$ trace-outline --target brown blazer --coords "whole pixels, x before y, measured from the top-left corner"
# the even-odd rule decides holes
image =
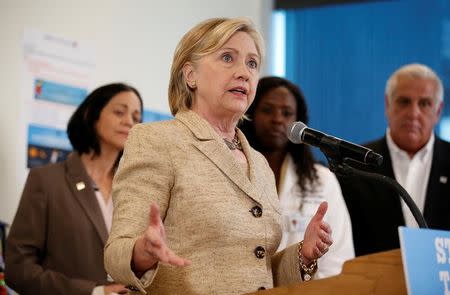
[[[255,291],[262,287],[270,288],[276,285],[300,281],[295,246],[274,256],[281,237],[280,212],[274,177],[264,157],[250,147],[243,134],[239,130],[238,135],[249,163],[249,173],[238,163],[223,141],[208,123],[193,112],[178,113],[175,120],[148,124],[136,125],[131,132],[113,184],[114,215],[111,233],[105,249],[105,265],[108,272],[118,282],[132,285],[149,294],[240,294]],[[168,246],[177,254],[193,261],[190,267],[175,267],[159,264],[156,271],[149,271],[140,280],[135,276],[130,267],[133,246],[137,238],[148,226],[150,204],[155,201],[159,204],[165,228]],[[254,207],[262,208],[262,215],[254,214]]]
[[[22,295],[31,294],[90,294],[95,286],[106,283],[107,275],[103,266],[103,248],[107,238],[107,229],[90,180],[78,155],[73,152],[65,162],[49,165],[42,167],[31,169],[7,241],[6,247],[5,272],[7,284]]]

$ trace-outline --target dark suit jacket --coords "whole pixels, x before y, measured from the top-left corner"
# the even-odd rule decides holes
[[[392,249],[399,248],[398,226],[405,224],[401,206],[400,197],[391,189],[376,182],[356,177],[338,177],[351,218],[356,256]],[[423,214],[429,228],[450,230],[450,143],[442,140],[436,136],[433,151],[433,157]],[[395,179],[386,139],[385,137],[365,145],[383,156],[383,165],[373,171]]]
[[[105,284],[107,276],[103,264],[103,248],[108,235],[106,226],[90,180],[78,155],[74,153],[64,162],[32,169],[29,174],[16,215],[7,239],[5,259],[5,275],[7,284],[22,295],[31,294],[90,294],[96,285]]]

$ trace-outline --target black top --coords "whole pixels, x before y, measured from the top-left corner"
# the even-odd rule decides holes
[[[356,176],[350,177],[343,177],[339,176],[338,179],[351,217],[355,250],[357,256],[393,249],[400,247],[397,227],[405,225],[404,217],[402,212],[400,198],[393,189],[382,185],[378,182]],[[433,151],[433,157],[427,189],[423,214],[429,228],[437,229],[450,230],[450,143],[442,140],[436,136]],[[382,165],[369,171],[385,175],[395,179],[390,156],[385,136],[378,140],[363,145],[382,155],[384,159]]]

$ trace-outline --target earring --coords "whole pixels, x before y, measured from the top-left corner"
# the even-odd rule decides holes
[[[196,88],[196,82],[194,81],[190,83],[189,87],[193,89]]]

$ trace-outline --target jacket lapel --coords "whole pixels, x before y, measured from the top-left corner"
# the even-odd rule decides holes
[[[247,158],[249,167],[249,178],[245,172],[229,150],[223,141],[210,125],[209,123],[191,111],[178,113],[175,118],[179,120],[193,133],[195,138],[193,143],[195,147],[209,159],[236,185],[251,198],[260,204],[261,200],[260,194],[256,189],[256,163],[249,144],[244,135],[238,129],[237,134],[243,148],[243,151]]]
[[[432,214],[435,210],[435,206],[440,206],[436,204],[444,204],[446,203],[439,200],[443,198],[448,198],[444,190],[447,180],[450,175],[448,175],[448,171],[445,170],[446,165],[449,166],[446,162],[446,158],[441,156],[446,154],[444,147],[444,142],[439,138],[435,135],[435,140],[433,148],[433,157],[431,165],[429,178],[426,192],[424,208],[424,216],[427,220],[432,220]]]
[[[66,177],[70,188],[76,200],[78,201],[89,220],[91,221],[103,244],[105,244],[108,237],[108,234],[101,210],[95,196],[95,192],[92,186],[92,181],[85,170],[78,153],[71,153],[66,162],[66,168],[67,172]]]
[[[380,174],[387,176],[395,180],[395,177],[391,158],[387,142],[386,135],[382,140],[377,142],[373,148],[374,151],[381,154],[383,157],[383,162],[381,166],[377,172]],[[405,223],[404,218],[402,211],[402,199],[399,195],[390,193],[388,192],[393,192],[393,190],[387,187],[383,188],[384,192],[383,196],[379,196],[382,197],[387,198],[387,200],[391,202],[390,209],[394,212],[398,212],[398,216],[404,226]]]
[[[379,173],[389,177],[395,179],[395,177],[392,165],[391,160],[389,149],[387,144],[386,137],[384,137],[382,141],[379,142],[379,146],[378,146],[373,150],[375,151],[383,156],[383,162],[382,164],[379,168]]]

